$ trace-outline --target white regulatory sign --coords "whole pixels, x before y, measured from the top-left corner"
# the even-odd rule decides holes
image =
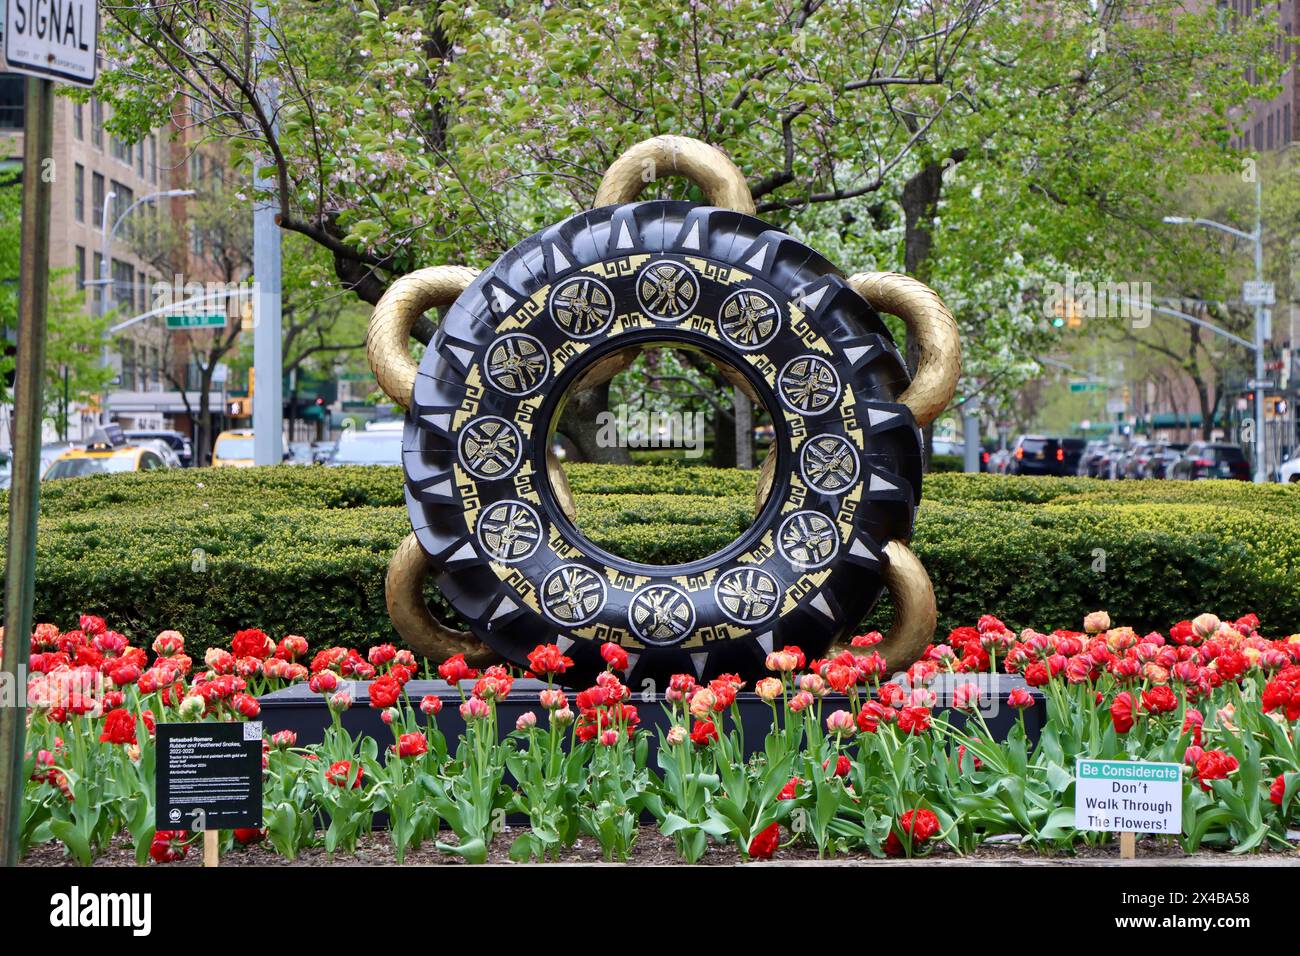
[[[1075,808],[1075,827],[1080,830],[1158,834],[1179,834],[1182,829],[1182,764],[1095,760],[1079,758],[1076,763]]]
[[[1249,280],[1243,282],[1242,291],[1243,302],[1248,305],[1273,305],[1275,301],[1275,290],[1274,283],[1260,280]]]
[[[96,0],[5,0],[4,55],[9,70],[86,86],[93,85],[96,75],[98,14]]]

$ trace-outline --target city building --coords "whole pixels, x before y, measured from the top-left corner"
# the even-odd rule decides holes
[[[1274,15],[1278,24],[1278,31],[1273,44],[1276,57],[1285,69],[1280,81],[1282,89],[1273,98],[1251,100],[1242,119],[1243,133],[1232,138],[1232,146],[1262,151],[1285,147],[1297,138],[1297,122],[1300,118],[1300,72],[1295,68],[1300,59],[1300,47],[1295,43],[1300,25],[1300,0],[1283,0],[1264,4],[1258,0],[1218,0],[1219,7],[1231,10],[1235,18],[1248,18],[1264,15]]]
[[[114,327],[157,308],[159,289],[177,284],[225,279],[207,258],[203,235],[190,235],[187,220],[189,198],[175,193],[200,188],[224,174],[209,148],[196,146],[182,103],[169,126],[131,144],[107,130],[108,109],[96,98],[84,104],[56,95],[53,131],[55,181],[51,206],[49,269],[66,273],[85,298],[85,308],[96,313],[111,312]],[[109,416],[127,428],[171,428],[194,437],[201,398],[193,345],[200,333],[171,329],[161,314],[133,323],[111,335],[107,358],[117,374],[107,400]],[[21,75],[0,72],[0,168],[21,177],[22,165],[25,81]],[[68,440],[87,438],[103,417],[100,403],[93,401],[69,412]],[[186,235],[182,256],[153,250],[145,237],[161,223]],[[207,398],[215,415],[223,413],[222,370],[218,367]],[[8,443],[7,429],[0,429],[0,442]],[[46,440],[55,441],[54,429],[47,429]]]

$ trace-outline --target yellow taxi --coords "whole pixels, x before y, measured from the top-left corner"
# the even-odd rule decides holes
[[[158,470],[167,469],[167,463],[158,452],[150,448],[127,443],[119,426],[113,425],[97,430],[85,447],[75,447],[62,452],[45,470],[41,480],[55,480],[93,475]]]
[[[212,467],[253,467],[255,463],[254,442],[254,433],[252,429],[237,429],[220,432],[216,440],[212,455]]]

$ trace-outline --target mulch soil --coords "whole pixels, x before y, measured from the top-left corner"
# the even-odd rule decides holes
[[[1113,842],[1097,847],[1080,846],[1069,852],[1046,853],[1008,842],[980,846],[974,853],[963,856],[942,845],[925,858],[910,860],[878,859],[863,851],[818,861],[815,848],[797,844],[782,848],[771,861],[746,863],[735,846],[711,846],[698,865],[744,865],[753,866],[802,864],[902,866],[911,865],[1097,865],[1120,864],[1118,844]],[[356,854],[337,853],[332,857],[320,848],[306,848],[294,861],[286,860],[265,843],[233,850],[220,857],[223,867],[396,866],[396,859],[385,833],[373,833],[360,838]],[[1137,861],[1165,865],[1295,865],[1300,862],[1300,843],[1290,852],[1265,852],[1240,856],[1212,849],[1189,855],[1168,838],[1148,837],[1138,842]],[[627,863],[640,866],[681,865],[672,840],[652,827],[643,827]],[[404,866],[467,866],[459,857],[438,851],[431,841],[407,851]],[[56,842],[31,848],[20,866],[69,867],[77,865]],[[124,832],[95,862],[96,867],[128,867],[137,865],[129,838]],[[584,836],[561,855],[559,863],[585,865],[604,863],[598,843]],[[508,848],[522,829],[507,827],[492,843],[488,864],[516,866],[508,857]],[[202,866],[202,846],[196,839],[185,860],[165,866]]]

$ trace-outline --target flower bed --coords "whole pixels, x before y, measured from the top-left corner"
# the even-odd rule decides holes
[[[440,677],[460,687],[465,734],[449,742],[439,728],[440,697],[410,700],[405,689],[421,669],[409,652],[381,644],[365,654],[336,646],[311,654],[306,639],[290,635],[276,643],[258,629],[235,633],[229,650],[209,650],[200,664],[187,656],[181,634],[165,630],[146,652],[89,615],[71,632],[40,624],[33,634],[23,848],[58,842],[77,862],[90,863],[126,831],[139,862],[173,863],[186,856],[194,836],[153,827],[154,728],[159,721],[245,720],[259,716],[258,693],[304,680],[328,701],[333,721],[320,745],[300,746],[289,732],[264,741],[264,827],[227,834],[228,842],[264,842],[290,860],[309,847],[345,856],[370,843],[375,814],[386,813],[395,860],[425,844],[472,863],[488,860],[511,812],[528,819],[504,851],[513,861],[561,859],[580,837],[610,861],[629,858],[647,814],[685,862],[727,845],[744,860],[778,857],[787,852],[895,856],[974,852],[990,838],[1019,837],[1025,847],[1048,853],[1095,848],[1111,837],[1073,829],[1073,767],[1075,757],[1185,761],[1182,850],[1218,847],[1243,852],[1286,847],[1300,787],[1300,635],[1266,639],[1253,615],[1229,623],[1207,614],[1143,636],[1100,613],[1087,616],[1084,631],[1012,632],[991,615],[955,630],[896,682],[886,681],[873,632],[833,659],[808,662],[797,648],[778,649],[766,660],[770,675],[753,687],[773,717],[761,745],[749,760],[735,708],[740,682],[724,675],[705,684],[679,674],[664,695],[670,718],[652,767],[641,713],[621,679],[627,655],[615,645],[604,646],[608,668],[593,686],[574,695],[553,685],[570,663],[554,645],[539,646],[530,657],[531,672],[548,684],[512,727],[498,727],[498,704],[515,692],[516,673],[499,666],[477,673],[456,657],[436,668]],[[1045,693],[1049,715],[1036,743],[1017,725],[995,742],[979,710],[977,674],[1014,672]],[[391,729],[391,744],[347,733],[339,716],[353,704],[346,683],[370,679],[369,700]],[[936,712],[932,684],[946,672],[973,678],[957,687],[952,704],[969,715],[960,728]],[[824,708],[829,692],[846,694],[848,707]],[[1013,692],[1005,706],[1026,707],[1029,694]]]

